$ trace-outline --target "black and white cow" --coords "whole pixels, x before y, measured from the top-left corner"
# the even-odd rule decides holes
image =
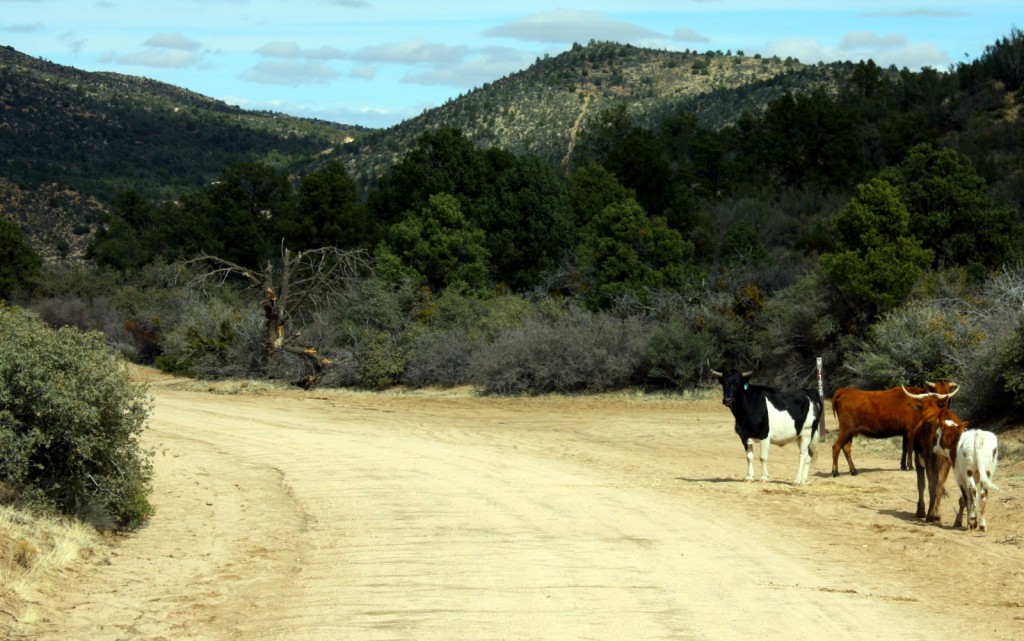
[[[753,480],[753,441],[760,441],[761,481],[769,479],[767,464],[770,444],[782,445],[799,440],[798,468],[794,483],[798,485],[806,483],[818,436],[819,423],[823,405],[817,390],[780,391],[765,386],[749,384],[749,379],[753,372],[741,372],[735,368],[724,372],[710,371],[721,382],[723,390],[723,404],[730,408],[735,418],[735,429],[743,444],[747,460],[747,480]]]

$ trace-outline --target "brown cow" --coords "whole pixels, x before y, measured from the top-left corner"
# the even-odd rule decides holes
[[[941,525],[940,506],[945,482],[951,468],[951,462],[948,456],[942,456],[942,450],[955,449],[962,433],[968,426],[968,422],[964,421],[947,407],[941,405],[935,394],[928,393],[914,394],[904,388],[906,395],[910,401],[921,404],[920,414],[921,420],[909,433],[913,446],[917,467],[918,502],[916,516]],[[924,492],[926,484],[929,492],[929,503],[926,511],[924,500]]]
[[[921,403],[905,394],[901,386],[886,390],[868,391],[851,388],[841,388],[832,395],[832,410],[839,423],[838,433],[832,447],[833,459],[832,476],[838,476],[838,460],[840,449],[844,454],[852,476],[858,472],[852,460],[851,447],[853,438],[858,435],[874,438],[903,437],[903,453],[901,459],[901,469],[907,470],[912,469],[913,446],[908,437],[909,431],[919,424]],[[927,388],[906,388],[909,393],[931,396],[940,407],[948,407],[949,399],[960,389],[956,382],[926,382]]]

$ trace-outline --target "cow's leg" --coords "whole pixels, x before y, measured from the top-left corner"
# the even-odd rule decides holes
[[[747,464],[747,473],[745,481],[752,481],[754,474],[753,461],[754,457],[753,450],[753,446],[754,440],[749,438],[745,439],[741,437],[741,441],[744,447]]]
[[[926,471],[928,478],[929,504],[926,521],[941,524],[941,516],[940,509],[943,486],[949,470],[948,462],[944,459],[933,453],[927,460]]]
[[[963,518],[968,502],[968,497],[966,489],[967,488],[961,487],[961,495],[959,499],[959,505],[957,514],[953,526],[959,528],[963,526]]]
[[[935,455],[933,467],[934,469],[933,476],[929,477],[934,479],[932,487],[930,489],[930,506],[927,521],[941,524],[942,518],[940,509],[943,496],[944,486],[951,468],[951,463],[947,458]]]
[[[978,516],[977,512],[978,494],[978,488],[976,483],[972,474],[969,474],[967,480],[968,506],[967,505],[968,526],[972,531],[978,527]]]
[[[980,530],[984,532],[987,531],[987,524],[985,518],[985,508],[987,503],[988,493],[988,488],[983,485],[979,488],[978,505],[977,511],[978,511],[979,526]]]
[[[852,460],[851,449],[852,433],[848,434],[843,430],[841,425],[839,433],[832,447],[832,463],[832,473],[833,477],[839,476],[838,467],[838,458],[840,450],[844,453],[851,475],[857,475],[857,470]]]
[[[925,518],[926,512],[923,498],[926,484],[925,473],[925,467],[923,463],[923,457],[915,452],[918,500],[915,516],[918,518]]]
[[[813,439],[807,432],[810,430],[806,430],[800,437],[800,445],[798,451],[798,464],[796,477],[794,484],[799,485],[806,484],[812,459],[813,447]]]
[[[855,466],[853,462],[851,453],[852,443],[852,437],[843,447],[843,452],[846,460],[850,469],[850,474],[854,476],[858,474],[858,471]]]
[[[760,441],[759,454],[760,454],[761,474],[760,478],[761,482],[769,480],[768,467],[768,457],[771,441],[769,432],[769,437]]]
[[[901,456],[900,469],[906,471],[913,470],[913,451],[912,444],[908,436],[905,433],[902,438],[902,451]]]

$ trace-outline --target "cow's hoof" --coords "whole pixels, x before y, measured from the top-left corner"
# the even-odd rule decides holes
[[[858,471],[855,469],[851,469],[850,473],[853,477],[854,476],[858,475]]]
[[[839,476],[839,475],[838,471],[833,471],[832,474],[833,477],[835,478]]]

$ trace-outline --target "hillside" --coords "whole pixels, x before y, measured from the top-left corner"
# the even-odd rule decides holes
[[[596,113],[623,102],[633,116],[647,123],[672,110],[684,108],[717,127],[789,90],[799,91],[833,84],[850,70],[844,64],[807,66],[795,61],[717,53],[673,52],[594,42],[538,61],[525,70],[490,83],[386,130],[373,130],[267,112],[247,111],[172,85],[122,74],[85,72],[22,54],[9,47],[0,47],[0,213],[23,224],[30,239],[45,256],[74,255],[88,234],[82,226],[94,223],[114,194],[130,187],[154,199],[172,198],[215,180],[225,166],[244,161],[264,162],[300,173],[327,157],[341,157],[358,183],[367,186],[415,144],[424,131],[445,127],[460,128],[479,146],[536,154],[557,167],[569,162],[577,134]]]
[[[119,191],[131,188],[157,198],[171,198],[216,179],[224,166],[243,161],[258,161],[284,165],[295,164],[360,134],[360,128],[269,113],[247,111],[174,86],[139,77],[108,73],[90,73],[24,55],[8,47],[0,47],[0,202],[0,213],[26,224],[28,235],[44,254],[52,254],[56,250],[53,221],[59,218],[65,231],[76,224],[94,222],[102,207],[64,207],[61,202],[104,203]],[[64,233],[61,239],[74,247],[77,236]],[[49,193],[54,191],[61,192],[55,201]]]
[[[578,132],[589,118],[614,105],[624,103],[633,117],[650,124],[671,110],[686,109],[716,128],[735,120],[745,111],[758,108],[788,90],[808,91],[820,86],[833,86],[853,68],[846,64],[808,66],[796,61],[717,53],[675,52],[593,41],[586,46],[578,45],[560,55],[541,59],[527,69],[488,84],[386,130],[377,131],[342,149],[353,175],[377,176],[414,144],[423,131],[441,128],[459,128],[480,146],[505,148],[516,153],[534,153],[556,166],[567,163]]]

